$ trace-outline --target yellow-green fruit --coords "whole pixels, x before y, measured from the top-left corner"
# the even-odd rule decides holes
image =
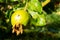
[[[11,19],[11,23],[12,25],[16,25],[18,22],[18,24],[22,24],[22,25],[26,26],[26,24],[27,24],[29,19],[29,15],[26,11],[22,10],[17,10],[12,14]]]

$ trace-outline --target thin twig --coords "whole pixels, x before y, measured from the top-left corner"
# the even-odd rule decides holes
[[[24,10],[25,12],[27,9],[28,3],[26,3]]]

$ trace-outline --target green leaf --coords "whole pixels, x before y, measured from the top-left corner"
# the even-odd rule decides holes
[[[5,0],[0,0],[0,3],[3,3],[4,1]]]
[[[46,24],[45,16],[44,15],[40,15],[38,19],[37,20],[36,26],[42,26],[46,25]]]
[[[5,16],[6,18],[10,18],[12,14],[13,10],[7,10],[5,14]]]
[[[28,10],[28,11],[32,17],[33,19],[37,19],[39,15],[38,12],[33,12],[35,11]]]
[[[7,30],[7,27],[1,25],[0,28]]]
[[[28,4],[28,9],[29,9],[33,11],[39,12],[39,15],[42,11],[42,7],[41,3],[37,0],[31,0]]]
[[[46,25],[46,20],[44,15],[42,14],[41,16],[40,14],[38,18],[34,20],[35,19],[31,19],[31,25],[38,26],[42,26]]]
[[[20,0],[11,0],[9,1],[14,2],[18,1]]]

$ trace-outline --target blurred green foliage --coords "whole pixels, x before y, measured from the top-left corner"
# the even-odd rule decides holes
[[[16,40],[19,39],[20,40],[21,39],[21,40],[59,40],[60,39],[60,14],[57,13],[60,12],[60,5],[58,5],[59,7],[55,9],[53,9],[54,6],[52,6],[52,3],[55,3],[56,1],[55,2],[52,2],[47,5],[43,9],[41,3],[39,0],[24,0],[23,2],[22,0],[0,0],[1,5],[0,5],[0,34],[1,36],[0,36],[0,39],[5,38],[7,39],[8,38],[8,39],[13,39],[14,40],[16,39]],[[22,35],[17,36],[16,35],[11,33],[12,28],[11,28],[13,26],[11,25],[11,15],[12,15],[12,13],[16,10],[18,10],[18,9],[23,9],[25,7],[26,4],[26,2],[29,2],[28,4],[30,5],[27,7],[27,11],[30,15],[31,17],[28,24],[26,27],[24,27],[24,33]],[[10,7],[8,8],[8,5],[9,5],[13,8],[9,9]],[[49,6],[51,5],[52,7]],[[4,8],[2,9],[2,7]],[[35,3],[36,3],[36,6]],[[6,4],[4,5],[4,4]],[[53,8],[51,9],[51,8]],[[11,34],[9,35],[9,34]],[[30,4],[29,3],[30,3]],[[54,4],[53,4],[54,5]],[[52,10],[53,9],[53,10]],[[11,36],[12,35],[12,36]],[[6,37],[5,37],[6,36]]]

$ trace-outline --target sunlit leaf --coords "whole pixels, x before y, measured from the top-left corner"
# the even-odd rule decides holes
[[[39,15],[42,11],[42,7],[41,3],[37,0],[31,0],[28,4],[28,9],[30,9],[30,10],[39,12]]]

